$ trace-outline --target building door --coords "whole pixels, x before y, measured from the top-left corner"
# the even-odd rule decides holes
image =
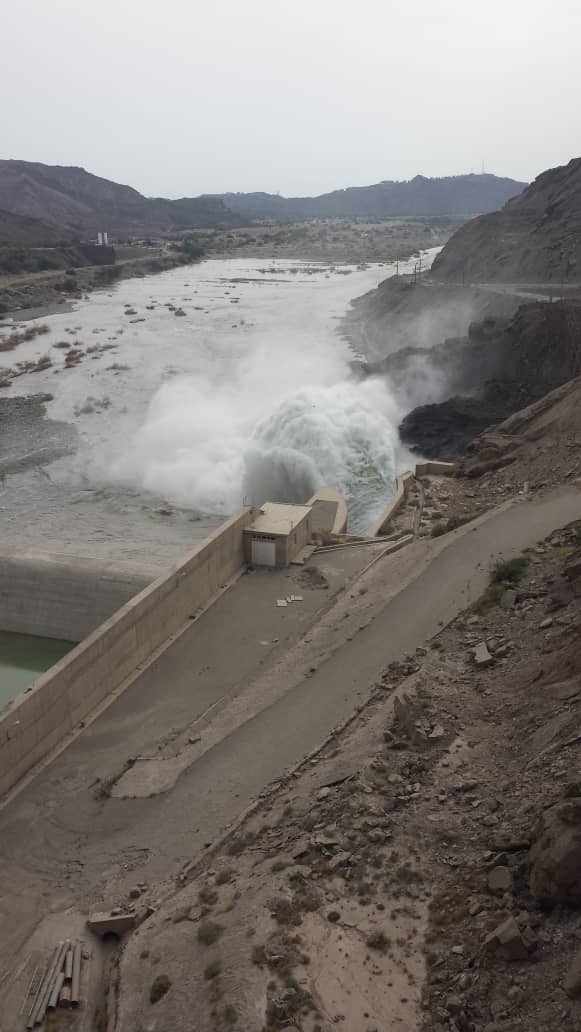
[[[274,567],[276,564],[276,542],[273,540],[254,538],[252,540],[251,556],[253,565],[261,565]]]

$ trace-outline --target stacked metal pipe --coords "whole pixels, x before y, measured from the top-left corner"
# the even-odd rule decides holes
[[[80,1001],[80,982],[82,947],[80,941],[66,941],[58,943],[46,967],[30,1006],[26,1027],[29,1031],[44,1021],[47,1011],[62,1007],[66,1008],[78,1006]]]

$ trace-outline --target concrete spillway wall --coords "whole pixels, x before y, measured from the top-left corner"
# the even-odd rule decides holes
[[[173,635],[180,631],[243,566],[243,528],[255,518],[257,510],[247,507],[226,521],[217,531],[191,551],[171,571],[140,592],[34,683],[28,692],[18,696],[0,713],[0,796],[14,786],[19,779],[63,741],[70,732],[113,692],[128,682],[142,664]]]
[[[451,476],[455,474],[457,467],[455,463],[436,461],[429,461],[416,464],[415,472],[407,471],[396,478],[396,491],[385,510],[368,532],[371,537],[380,536],[388,533],[390,523],[405,502],[414,479],[430,475],[439,476]]]
[[[410,470],[397,477],[396,484],[396,491],[386,508],[369,532],[369,536],[374,537],[387,533],[390,522],[404,503],[414,478],[414,474]]]
[[[88,561],[64,561],[47,557],[21,559],[0,555],[0,630],[17,632],[74,642],[80,641],[93,631],[118,609],[155,579],[155,574],[146,575],[123,569],[118,565]]]

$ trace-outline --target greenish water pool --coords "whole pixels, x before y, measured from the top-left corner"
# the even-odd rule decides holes
[[[24,690],[42,673],[48,669],[74,647],[74,643],[10,632],[0,631],[0,708],[16,695]]]

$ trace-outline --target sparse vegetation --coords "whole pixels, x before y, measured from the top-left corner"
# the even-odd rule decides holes
[[[518,584],[524,577],[528,568],[529,560],[525,555],[509,560],[499,560],[491,570],[489,583],[486,589],[480,597],[469,609],[473,614],[482,616],[489,610],[499,604],[506,589]]]
[[[525,575],[528,567],[529,561],[526,556],[521,556],[510,560],[499,560],[495,565],[491,573],[491,583],[514,585],[520,582]]]
[[[199,942],[207,946],[213,945],[218,939],[222,933],[223,930],[222,926],[215,922],[209,920],[205,920],[199,923],[197,937]]]
[[[50,327],[46,324],[28,326],[25,330],[18,332],[14,332],[3,338],[0,338],[0,351],[7,351],[12,350],[22,343],[30,341],[36,338],[37,336],[46,334],[50,332]]]
[[[122,271],[121,267],[114,265],[107,265],[99,268],[95,274],[95,286],[103,286],[110,285],[118,281],[122,275]]]
[[[214,906],[218,900],[218,894],[216,890],[210,886],[204,885],[200,890],[198,896],[200,902],[206,906]]]
[[[452,531],[467,522],[468,517],[452,516],[447,519],[439,522],[435,524],[431,531],[431,537],[436,538]]]
[[[221,885],[229,883],[234,877],[236,872],[235,872],[234,868],[228,867],[219,872],[216,877],[216,884]]]
[[[437,522],[434,526],[431,531],[431,537],[435,538],[444,535],[447,531],[447,527],[446,523],[442,522]]]
[[[67,272],[65,279],[53,283],[53,288],[61,293],[65,293],[78,290],[78,283],[76,279]]]
[[[194,237],[186,237],[172,245],[172,249],[182,255],[190,261],[195,261],[201,259],[205,252],[205,248],[203,244]]]
[[[209,981],[215,979],[221,972],[222,967],[221,962],[218,958],[207,965],[204,971],[204,978]]]
[[[255,944],[252,949],[251,954],[251,959],[253,964],[260,967],[264,966],[266,963],[266,958],[265,949],[264,945],[260,944]]]
[[[371,949],[385,953],[390,944],[390,940],[381,929],[373,932],[367,937],[366,944]]]
[[[160,1000],[169,990],[172,984],[171,980],[168,975],[158,975],[153,982],[150,989],[150,1000],[151,1004],[154,1004]]]

